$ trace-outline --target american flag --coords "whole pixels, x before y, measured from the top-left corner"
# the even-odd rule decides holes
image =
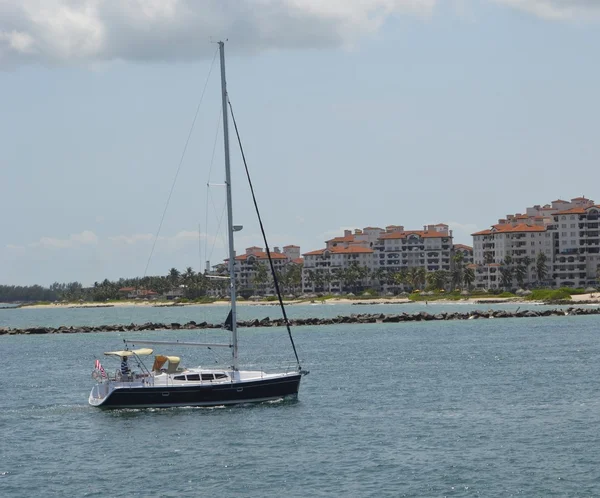
[[[105,371],[100,362],[97,358],[95,361],[95,369],[99,371],[102,377],[106,377],[107,376]]]

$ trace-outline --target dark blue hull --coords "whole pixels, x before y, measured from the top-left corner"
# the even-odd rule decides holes
[[[301,374],[269,379],[262,379],[254,381],[190,386],[179,386],[157,387],[153,386],[141,387],[127,387],[115,389],[98,407],[104,409],[162,407],[187,406],[215,406],[231,404],[258,402],[297,396],[301,378]]]

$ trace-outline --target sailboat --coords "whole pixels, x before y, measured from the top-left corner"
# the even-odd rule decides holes
[[[231,307],[225,326],[230,332],[230,343],[209,343],[174,341],[125,340],[125,349],[103,353],[107,356],[121,360],[121,367],[114,373],[107,373],[98,359],[92,377],[96,380],[88,399],[90,405],[103,409],[196,406],[215,406],[269,401],[297,397],[302,376],[308,373],[301,366],[291,332],[259,214],[257,210],[277,293],[296,360],[296,365],[288,370],[270,373],[259,370],[240,370],[238,355],[238,335],[236,317],[236,291],[234,234],[240,227],[233,224],[228,121],[227,105],[229,101],[226,88],[224,42],[218,42],[220,55],[223,129],[225,156],[225,177],[227,200],[228,238],[228,261]],[[154,354],[154,350],[146,347],[131,350],[128,345],[183,346],[218,348],[229,348],[232,353],[231,367],[221,369],[197,367],[191,368],[180,367],[180,357],[156,354],[150,368],[144,361]]]

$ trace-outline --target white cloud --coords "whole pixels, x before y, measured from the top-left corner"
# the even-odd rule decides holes
[[[39,241],[29,244],[29,247],[38,247],[54,249],[72,248],[84,245],[96,245],[98,242],[98,237],[94,232],[87,230],[77,234],[73,234],[65,239],[50,237],[43,237],[39,239]]]
[[[430,14],[437,0],[77,0],[0,0],[0,67],[35,62],[55,64],[90,64],[113,60],[169,60],[208,57],[214,53],[215,46],[209,41],[229,38],[229,51],[254,52],[275,48],[327,47],[350,45],[363,36],[377,31],[389,16],[406,12],[422,15]]]
[[[600,1],[596,0],[492,0],[498,3],[503,4],[529,12],[543,18],[559,20],[575,19],[588,20],[600,19]]]

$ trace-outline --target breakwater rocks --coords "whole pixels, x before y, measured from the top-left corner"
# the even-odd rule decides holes
[[[426,312],[393,314],[374,313],[354,314],[332,318],[302,318],[289,320],[292,326],[349,324],[388,323],[423,321],[466,320],[481,319],[549,317],[568,316],[600,315],[600,308],[575,308],[571,307],[566,309],[554,309],[538,311],[532,310],[524,310],[510,311],[500,310],[457,312],[431,314]],[[222,328],[223,324],[211,324],[207,322],[199,322],[191,321],[184,324],[176,323],[158,323],[150,322],[143,324],[128,324],[84,326],[38,327],[20,328],[0,328],[0,335],[81,333],[104,332],[119,332],[155,330],[178,330],[217,329]],[[265,318],[238,322],[238,327],[269,327],[284,326],[283,318],[275,319]]]

